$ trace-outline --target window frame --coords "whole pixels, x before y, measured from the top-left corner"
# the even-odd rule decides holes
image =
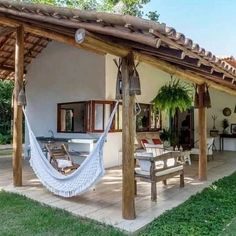
[[[92,105],[91,110],[92,114],[91,121],[91,131],[89,132],[100,133],[104,132],[105,126],[105,111],[106,113],[105,109],[105,105],[110,105],[110,112],[109,116],[111,115],[114,102],[113,101],[105,100],[91,100],[91,107]],[[102,125],[103,129],[95,129],[95,118],[96,120],[95,114],[96,116],[95,112],[95,108],[96,104],[102,104],[103,106],[103,118]],[[113,130],[113,126],[112,124],[110,131],[111,132],[113,132],[114,128]]]
[[[85,130],[83,131],[62,131],[61,128],[61,114],[60,110],[63,109],[65,110],[65,108],[61,108],[61,106],[71,104],[85,103],[86,109],[85,108],[86,112],[87,115],[87,101],[81,101],[77,102],[72,102],[58,103],[57,106],[57,133],[86,133],[88,132],[87,127],[87,118],[86,120],[87,116],[85,114],[84,118]],[[73,118],[73,130],[74,128],[74,116]],[[74,110],[75,109],[71,109],[67,108],[70,110]]]
[[[160,126],[158,129],[156,126],[156,120],[155,123],[155,127],[153,128],[151,128],[152,115],[151,113],[153,108],[153,104],[149,103],[139,103],[139,105],[147,105],[145,106],[149,107],[149,111],[148,118],[149,124],[147,128],[148,129],[143,130],[145,129],[138,129],[137,126],[137,119],[136,122],[136,132],[140,132],[138,133],[145,132],[153,132],[157,131],[156,132],[161,130],[162,128],[162,115],[161,111],[159,112],[160,118]],[[156,116],[155,119],[157,118]]]
[[[116,101],[108,100],[90,100],[86,101],[79,101],[59,103],[57,105],[57,132],[60,133],[100,133],[104,132],[105,126],[105,105],[110,105],[110,112],[109,116],[111,115],[112,111],[115,107]],[[84,131],[61,131],[61,116],[60,109],[68,109],[66,108],[61,108],[61,106],[71,104],[81,104],[81,103],[85,104],[84,125],[85,128]],[[144,105],[149,106],[148,120],[149,122],[148,128],[144,130],[141,130],[137,129],[137,124],[136,127],[136,132],[151,132],[160,131],[162,128],[162,114],[163,113],[159,112],[160,118],[160,126],[158,129],[156,126],[157,123],[155,121],[155,128],[151,128],[152,115],[151,114],[153,108],[153,104],[147,103],[139,103],[140,105]],[[119,102],[116,115],[115,116],[113,120],[111,128],[109,132],[112,133],[118,132],[122,132],[122,127],[120,127],[120,120],[120,116],[122,116],[122,112],[120,114],[120,107],[122,107],[122,102]],[[102,125],[103,129],[95,129],[95,108],[96,104],[103,104],[103,123]],[[118,119],[118,128],[115,128],[116,122],[115,118],[116,119]],[[122,120],[121,125],[122,126],[123,126],[123,122]],[[74,128],[74,121],[73,123],[73,130]],[[73,109],[67,108],[71,110]]]

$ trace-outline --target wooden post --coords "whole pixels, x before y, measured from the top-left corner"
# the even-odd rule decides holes
[[[204,105],[204,100],[205,84],[201,84],[203,85],[199,85],[198,89],[199,95],[199,100],[198,119],[199,139],[199,179],[202,181],[207,180],[207,140],[206,113],[206,109]]]
[[[22,87],[23,82],[24,70],[24,31],[23,26],[21,26],[16,29],[15,57],[15,73],[14,96],[14,107],[13,130],[13,182],[14,186],[22,186],[22,107],[18,105],[18,95]]]
[[[123,120],[122,131],[122,164],[123,178],[122,201],[122,214],[124,219],[130,220],[135,219],[135,193],[134,170],[134,146],[135,124],[135,116],[134,112],[135,108],[135,96],[130,96],[129,92],[129,88],[130,72],[131,68],[134,64],[134,59],[133,54],[129,53],[128,56],[122,59],[122,66],[121,70],[122,72],[122,81],[123,87],[122,91],[123,99],[122,122]]]

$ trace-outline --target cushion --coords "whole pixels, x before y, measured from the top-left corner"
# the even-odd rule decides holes
[[[153,143],[152,139],[141,139],[141,143],[143,148],[145,148],[145,144],[153,144]]]
[[[154,145],[155,144],[162,144],[162,141],[159,139],[152,139]]]
[[[183,165],[178,165],[180,166],[176,166],[165,170],[161,170],[157,172],[156,171],[156,176],[161,176],[176,172],[182,170],[183,170]],[[139,168],[135,168],[135,170],[137,174],[146,175],[150,175],[150,171],[144,171]]]
[[[143,148],[145,148],[145,144],[148,143],[147,139],[141,139],[141,144]]]
[[[164,149],[164,145],[162,144],[151,144],[147,143],[145,144],[144,144],[146,151],[149,152],[153,153],[154,156],[158,156],[163,154],[165,150]]]
[[[144,148],[141,141],[142,139],[146,139],[147,141],[149,138],[152,144],[153,142],[152,138],[153,139],[160,139],[159,134],[159,133],[155,131],[156,132],[152,132],[148,131],[149,132],[137,132],[136,135],[136,147],[139,148]]]
[[[72,162],[73,161],[61,159],[57,159],[57,163],[59,168],[63,169],[64,168],[69,167],[73,165]]]

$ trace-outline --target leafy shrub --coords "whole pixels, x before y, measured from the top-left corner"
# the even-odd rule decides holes
[[[4,135],[0,133],[0,144],[10,144],[12,140],[12,135],[10,134],[6,134]]]
[[[12,111],[11,104],[13,88],[13,82],[11,81],[0,81],[0,144],[4,144],[12,142],[11,141],[11,134],[10,136],[11,127]]]

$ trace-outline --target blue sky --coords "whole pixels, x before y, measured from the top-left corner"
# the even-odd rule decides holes
[[[188,37],[192,39],[202,47],[218,56],[232,56],[236,57],[236,0],[151,0],[151,2],[144,8],[145,12],[157,10],[160,15],[159,20],[174,28]]]

